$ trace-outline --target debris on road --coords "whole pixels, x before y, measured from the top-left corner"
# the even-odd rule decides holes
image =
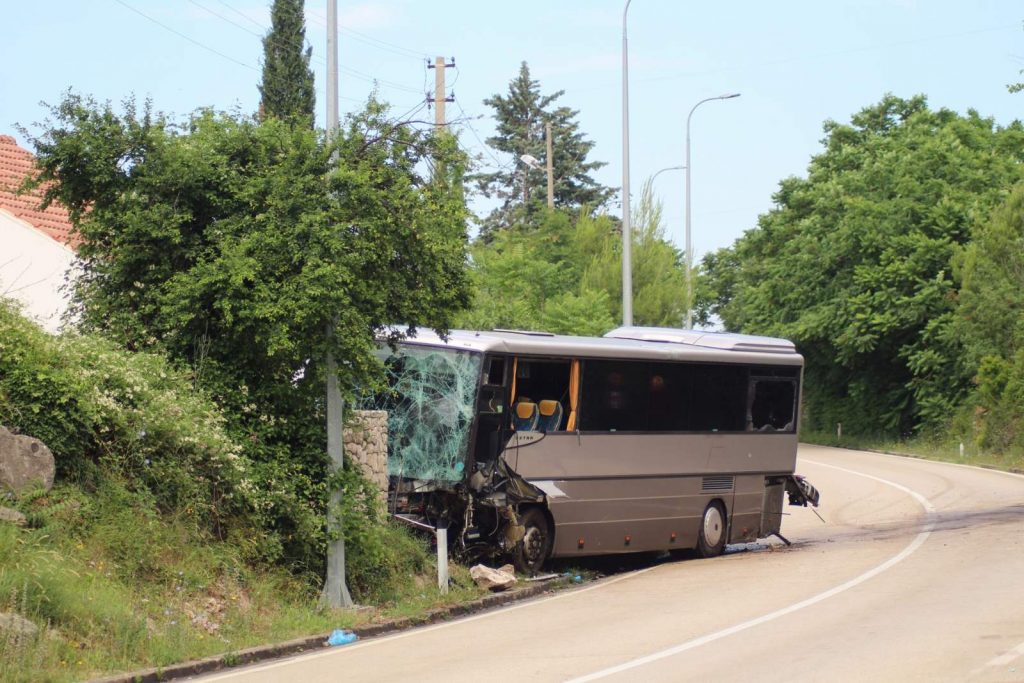
[[[497,569],[488,567],[482,564],[474,565],[470,570],[470,575],[478,586],[494,591],[501,591],[509,588],[518,581],[515,576],[514,569],[511,564],[507,564]]]
[[[344,629],[334,629],[326,642],[326,646],[337,646],[346,645],[358,640],[358,635],[350,630]]]

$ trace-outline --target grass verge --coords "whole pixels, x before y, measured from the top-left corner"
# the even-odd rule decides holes
[[[205,537],[186,520],[157,513],[151,498],[111,479],[89,494],[74,485],[60,485],[48,494],[36,493],[5,503],[18,508],[28,516],[27,528],[0,522],[0,612],[14,612],[32,621],[39,629],[34,636],[17,638],[10,632],[0,632],[0,681],[73,681],[124,671],[158,667],[260,645],[427,612],[440,607],[469,601],[482,595],[463,567],[451,567],[455,586],[446,596],[436,589],[436,567],[425,558],[419,573],[413,573],[375,607],[351,611],[319,609],[313,580],[274,567],[255,567],[242,561],[236,545]],[[396,543],[419,543],[422,556],[429,559],[429,548],[402,529],[389,526],[384,533],[395,535]]]
[[[961,442],[954,438],[929,435],[900,439],[876,435],[845,435],[838,437],[835,433],[821,432],[801,432],[800,438],[802,442],[818,445],[904,454],[932,460],[985,467],[1024,473],[1024,453],[1010,452],[993,452],[982,449],[971,443],[963,443],[963,449],[961,453]]]

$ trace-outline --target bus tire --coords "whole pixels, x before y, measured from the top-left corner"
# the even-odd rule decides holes
[[[553,543],[553,535],[550,523],[543,510],[538,507],[528,507],[520,516],[520,523],[525,529],[524,539],[516,546],[514,557],[514,563],[517,569],[525,573],[533,574],[539,571],[550,556]]]
[[[720,501],[716,500],[708,504],[702,516],[698,537],[697,552],[703,558],[715,557],[723,553],[727,539],[727,519],[724,507]]]

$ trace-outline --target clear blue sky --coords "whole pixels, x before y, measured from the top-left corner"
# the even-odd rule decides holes
[[[972,108],[1004,125],[1024,114],[1024,94],[1010,95],[1005,88],[1024,68],[1024,4],[1006,0],[889,0],[704,3],[664,0],[633,0],[629,13],[631,109],[631,177],[635,195],[643,179],[661,168],[683,164],[685,117],[691,106],[704,97],[735,91],[741,98],[702,105],[692,120],[692,182],[695,255],[730,244],[768,208],[780,178],[804,173],[810,157],[820,151],[821,125],[825,119],[842,120],[890,92],[902,97],[925,93],[932,106],[964,111]],[[340,1],[342,113],[358,108],[380,78],[380,94],[400,113],[417,107],[434,76],[423,67],[428,56],[454,56],[459,70],[447,70],[457,103],[449,106],[449,120],[481,116],[459,126],[464,146],[479,153],[493,125],[483,98],[504,91],[525,59],[545,92],[565,89],[561,102],[578,110],[582,129],[597,144],[591,158],[609,163],[596,177],[606,185],[621,186],[621,1],[584,0],[498,2],[454,0],[444,3],[408,0]],[[0,41],[0,132],[24,140],[13,125],[32,126],[46,115],[39,101],[56,103],[67,88],[116,102],[131,93],[152,99],[157,109],[182,115],[203,106],[252,112],[257,106],[261,37],[269,23],[269,0],[55,0],[6,3],[4,39]],[[681,245],[684,215],[683,172],[664,172],[656,181],[669,237]],[[319,113],[324,112],[325,28],[326,0],[307,0],[308,37],[314,49]],[[482,154],[486,166],[511,161]]]

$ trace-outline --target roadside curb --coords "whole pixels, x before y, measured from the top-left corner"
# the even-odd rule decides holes
[[[94,679],[89,683],[153,683],[209,673],[326,648],[325,643],[329,634],[304,637],[270,645],[257,646],[163,667],[156,667]],[[422,615],[349,629],[358,635],[360,640],[440,622],[484,611],[534,597],[550,591],[549,584],[538,584],[500,593],[491,594],[470,602],[432,610]]]

